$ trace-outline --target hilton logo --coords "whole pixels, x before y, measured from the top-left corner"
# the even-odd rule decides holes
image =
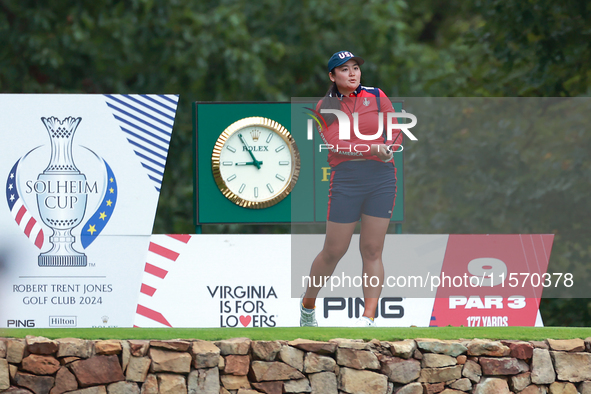
[[[77,325],[77,317],[75,316],[50,316],[49,319],[49,327],[76,327]]]

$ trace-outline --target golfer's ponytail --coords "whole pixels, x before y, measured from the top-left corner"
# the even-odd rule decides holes
[[[338,97],[338,91],[335,81],[330,86],[322,100],[319,109],[334,109],[341,110],[341,105],[340,100]],[[322,114],[327,124],[328,125],[332,124],[337,118],[335,114]]]

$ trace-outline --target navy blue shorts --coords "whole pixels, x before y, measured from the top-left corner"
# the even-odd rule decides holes
[[[350,223],[358,221],[362,214],[384,218],[391,218],[396,196],[396,169],[392,161],[385,163],[372,160],[346,161],[332,168],[331,173],[327,220],[338,223]]]

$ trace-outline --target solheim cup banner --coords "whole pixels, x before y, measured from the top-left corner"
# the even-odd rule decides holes
[[[0,327],[65,327],[132,326],[144,261],[148,248],[178,102],[178,95],[0,95],[0,181],[4,182],[6,198],[0,199]]]

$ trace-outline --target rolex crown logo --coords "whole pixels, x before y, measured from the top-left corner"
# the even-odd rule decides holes
[[[252,138],[254,142],[258,141],[259,138],[261,133],[260,130],[256,129],[252,131],[251,130],[251,134],[250,132]]]

